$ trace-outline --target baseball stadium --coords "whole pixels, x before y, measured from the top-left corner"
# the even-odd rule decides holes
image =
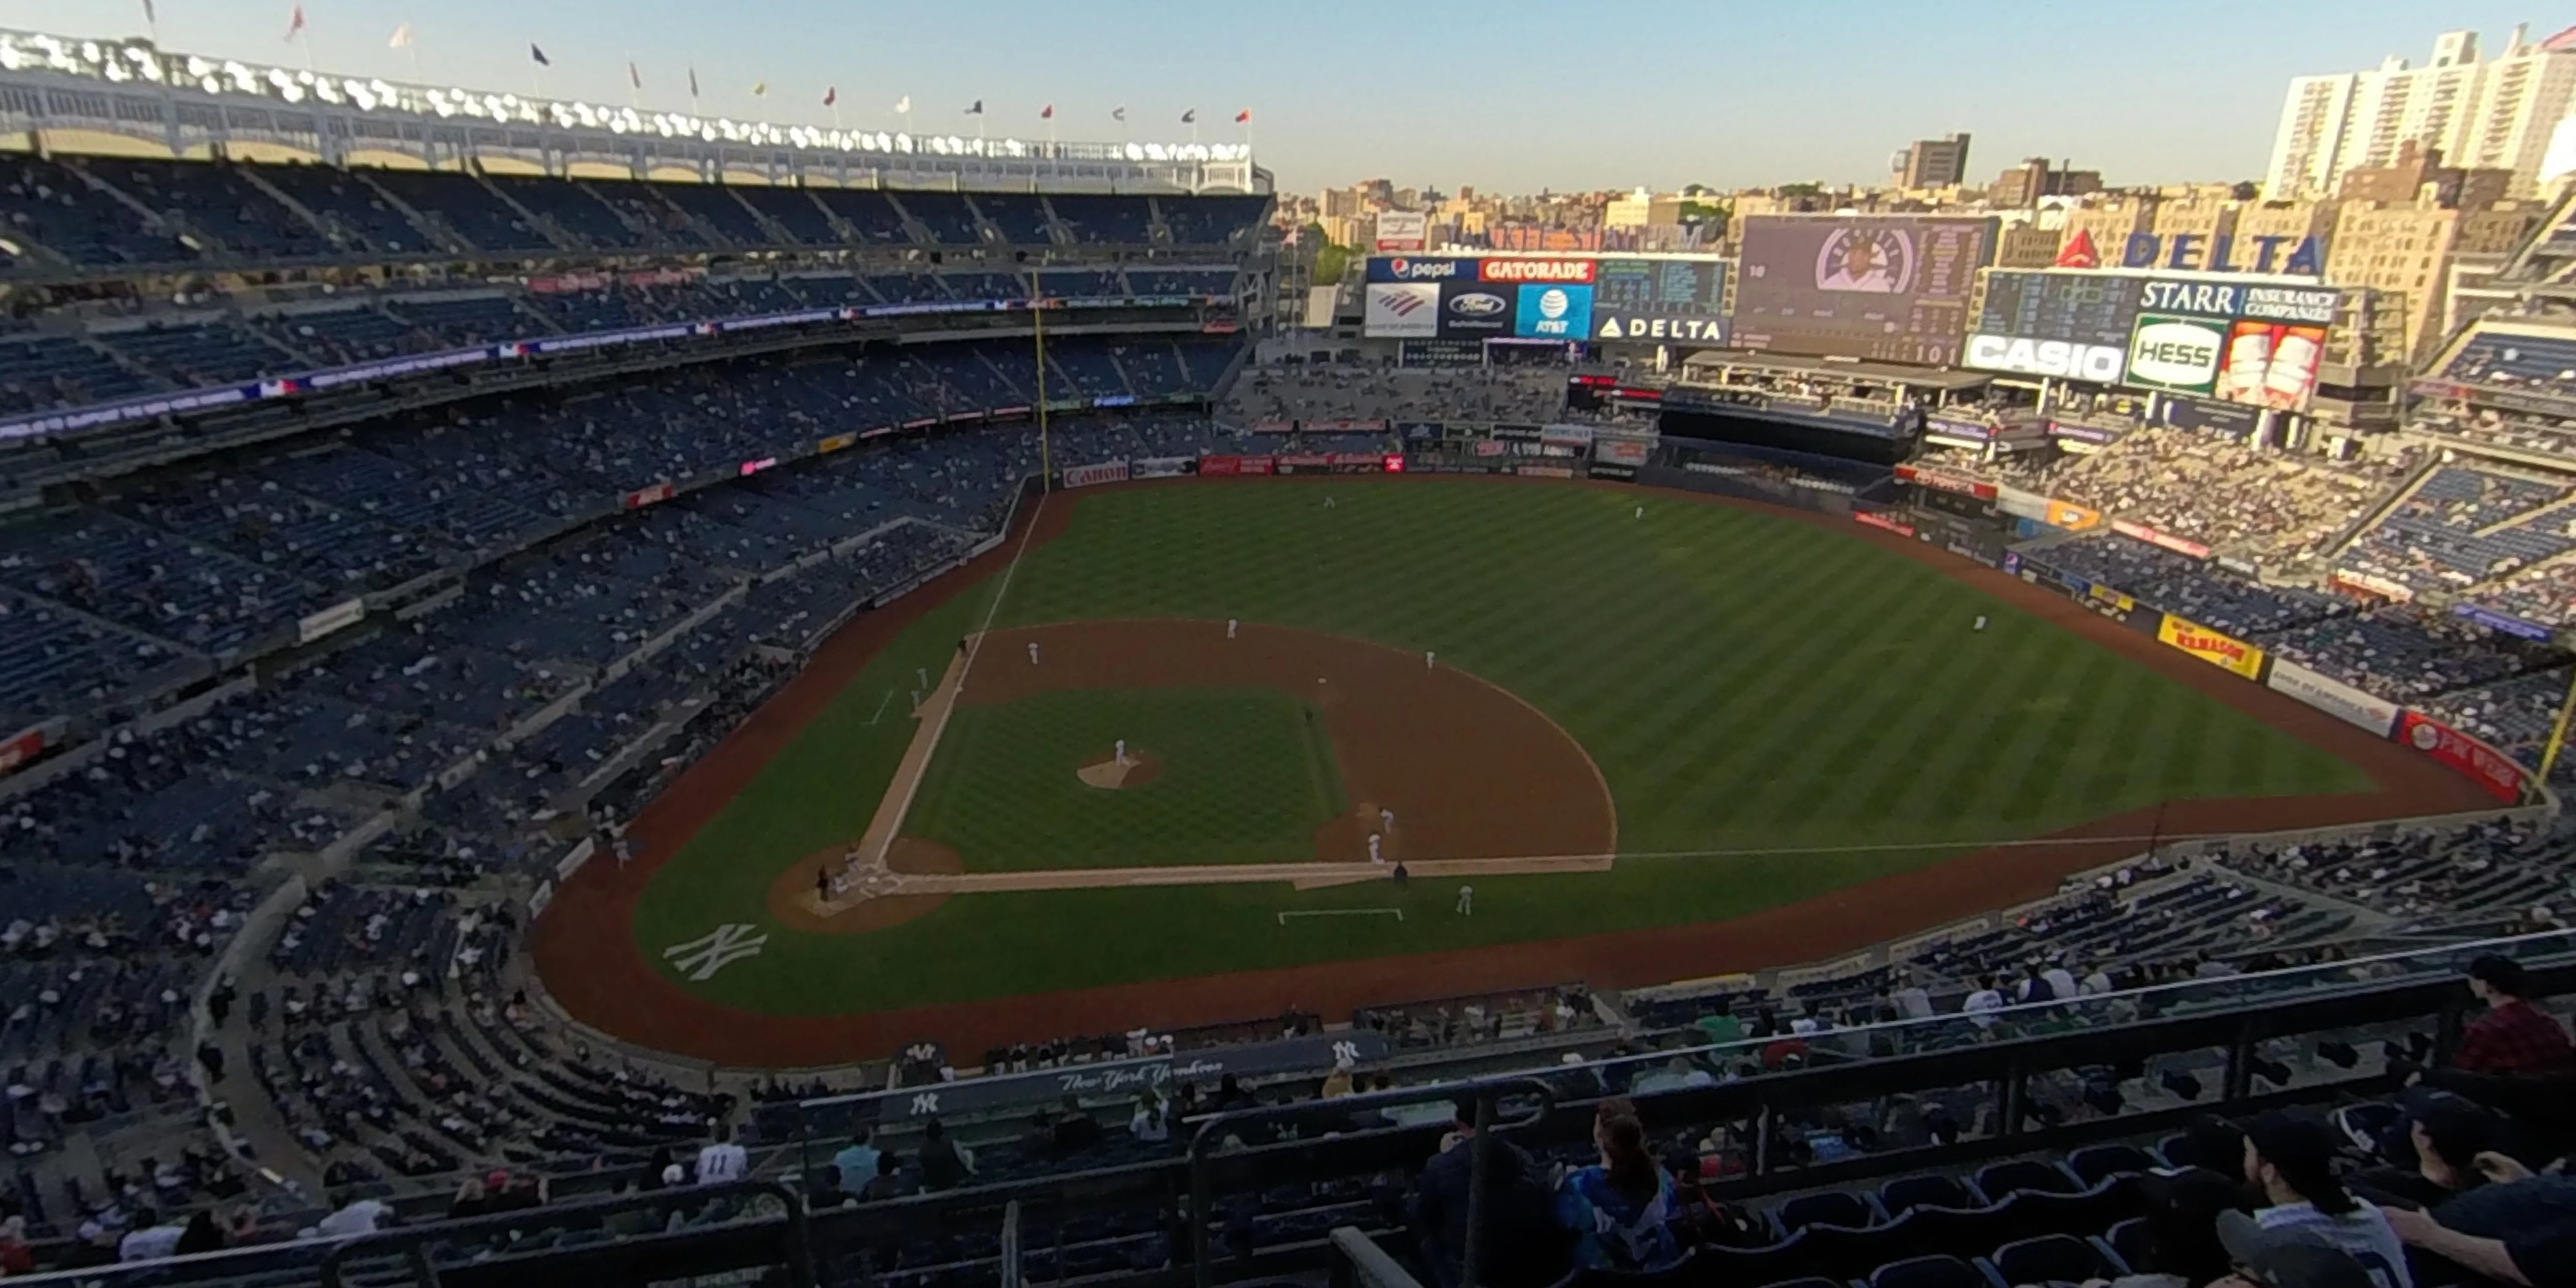
[[[479,90],[316,70],[300,5],[301,70],[166,49],[149,35],[0,34],[0,828],[0,1278],[84,1288],[612,1284],[1014,1288],[1033,1283],[1419,1288],[2005,1288],[2092,1283],[2403,1288],[2555,1283],[2570,1243],[2576,832],[2561,813],[2576,658],[2576,201],[2417,156],[2358,174],[2491,241],[2444,310],[2374,278],[2377,198],[2195,198],[1902,182],[1891,192],[1598,193],[1549,210],[1375,184],[1300,198],[1255,159],[1250,122],[1150,143],[989,136],[842,128],[711,115],[648,110],[548,96]]]

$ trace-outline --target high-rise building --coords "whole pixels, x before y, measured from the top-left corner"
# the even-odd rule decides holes
[[[2535,43],[2518,26],[2500,57],[2482,62],[2475,32],[2453,31],[2438,38],[2431,64],[2416,68],[2393,54],[2374,71],[2293,78],[2287,93],[2266,178],[2266,195],[2275,199],[2331,195],[2350,170],[2390,165],[2406,142],[2441,154],[2463,169],[2502,169],[2510,172],[2509,198],[2530,198],[2547,175],[2541,173],[2551,140],[2576,98],[2576,27]]]
[[[2024,208],[2035,206],[2041,198],[2055,196],[2082,196],[2100,192],[2102,187],[2099,171],[2075,171],[2063,165],[2054,166],[2044,157],[2033,157],[2002,173],[1989,191],[1989,200],[1994,206]]]
[[[2349,169],[2342,177],[2336,196],[2343,201],[2363,201],[2395,206],[2423,203],[2444,209],[2489,209],[2506,200],[2512,184],[2512,172],[2500,168],[2481,169],[2446,166],[2439,150],[2422,148],[2412,140],[2405,140],[2389,165]]]
[[[1891,166],[1897,186],[1908,190],[1957,186],[1965,181],[1971,136],[1961,131],[1939,139],[1918,140],[1896,155]]]
[[[2496,257],[2520,243],[2539,218],[2537,210],[2446,208],[2430,204],[2353,201],[2340,205],[2327,261],[2327,280],[2336,286],[2372,288],[2381,309],[2395,313],[2398,331],[2391,360],[2408,361],[2422,358],[2443,336],[2452,264],[2461,257]]]

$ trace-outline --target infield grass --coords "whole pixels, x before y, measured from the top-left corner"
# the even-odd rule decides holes
[[[905,833],[957,849],[969,871],[1307,861],[1315,858],[1315,831],[1347,807],[1327,739],[1317,728],[1311,706],[1271,689],[1186,688],[1137,690],[1067,690],[1030,695],[996,707],[959,707],[951,717],[906,824]],[[1157,761],[1159,776],[1142,785],[1106,790],[1084,784],[1076,767],[1107,755],[1120,738]]]
[[[1618,809],[1621,861],[1612,873],[1479,880],[1474,918],[1448,915],[1453,890],[1359,885],[1304,892],[1269,886],[1093,890],[957,897],[923,919],[864,936],[790,933],[767,922],[763,896],[784,866],[862,831],[913,729],[898,713],[866,723],[890,690],[894,708],[982,617],[993,587],[960,596],[906,632],[661,873],[642,899],[634,929],[648,959],[725,921],[753,921],[772,933],[766,952],[689,988],[744,1010],[826,1014],[1727,918],[2162,800],[2368,791],[2362,771],[2200,693],[2007,605],[1979,587],[1844,534],[1766,512],[1604,489],[1432,479],[1339,479],[1326,483],[1213,482],[1051,498],[1074,509],[1065,535],[1030,550],[997,614],[1001,626],[1134,617],[1244,618],[1424,650],[1510,690],[1565,727],[1600,766]],[[1072,778],[1060,746],[1028,732],[1030,767],[993,764],[990,782],[1029,774],[1033,820],[944,811],[913,816],[998,856],[1046,849],[1053,799]],[[1404,906],[1407,918],[1314,918],[1276,924],[1282,909]],[[1121,726],[1154,715],[1145,702],[1112,715]],[[950,766],[943,800],[968,787]]]

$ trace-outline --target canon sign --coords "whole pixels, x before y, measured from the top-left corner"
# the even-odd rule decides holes
[[[2119,382],[2125,369],[2125,353],[2118,347],[1978,334],[1970,336],[1965,350],[1965,365],[1972,368],[2109,383]]]
[[[1480,261],[1480,276],[1483,281],[1506,283],[1557,283],[1588,284],[1594,280],[1594,260],[1489,258]]]

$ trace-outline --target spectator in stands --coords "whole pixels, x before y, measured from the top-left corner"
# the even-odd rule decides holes
[[[2453,1066],[2470,1073],[2537,1073],[2565,1068],[2572,1060],[2569,1034],[2557,1021],[2525,999],[2529,984],[2523,966],[2510,958],[2491,954],[2474,959],[2469,969],[2469,986],[2489,1012],[2467,1026]]]
[[[1565,1261],[1560,1242],[1542,1236],[1555,1228],[1553,1205],[1542,1169],[1526,1151],[1500,1137],[1485,1142],[1483,1227],[1476,1248],[1480,1282],[1488,1288],[1526,1288],[1553,1283]],[[1463,1097],[1453,1105],[1453,1127],[1438,1152],[1425,1166],[1409,1205],[1408,1222],[1437,1288],[1461,1288],[1468,1237],[1468,1202],[1477,1155],[1476,1102]]]
[[[31,1273],[35,1264],[33,1252],[25,1237],[26,1222],[22,1216],[12,1216],[0,1221],[0,1278]]]
[[[2251,1264],[2260,1251],[2297,1238],[2319,1238],[2359,1259],[2384,1288],[2413,1288],[2402,1248],[2386,1216],[2378,1208],[2353,1196],[2334,1172],[2335,1135],[2323,1122],[2276,1110],[2259,1116],[2246,1125],[2243,1179],[2260,1194],[2263,1204],[2250,1217],[2234,1211],[2220,1215],[2217,1233],[2239,1266]]]
[[[2565,1288],[2576,1283],[2576,1178],[2535,1175],[2516,1161],[2492,1152],[2480,1155],[2476,1163],[2487,1183],[2428,1210],[2389,1209],[2385,1216],[2406,1245],[2494,1282],[2532,1288]]]
[[[2373,1288],[2386,1286],[2349,1253],[2319,1242],[2301,1240],[2272,1243],[2244,1260],[2231,1274],[2216,1282],[2226,1288]]]
[[[226,1232],[218,1223],[212,1210],[200,1210],[190,1217],[173,1249],[173,1255],[183,1256],[223,1250],[229,1243]]]
[[[1161,1143],[1169,1140],[1171,1128],[1169,1111],[1159,1095],[1151,1087],[1139,1091],[1129,1125],[1131,1136],[1139,1142]]]
[[[137,1211],[131,1230],[118,1241],[118,1260],[124,1263],[157,1260],[176,1255],[179,1244],[186,1234],[186,1227],[179,1225],[162,1225],[157,1223],[148,1211]]]
[[[1979,977],[1977,989],[1969,993],[1964,1000],[1962,1009],[1981,1034],[1990,1032],[1996,1023],[1995,1013],[2004,1009],[2005,1000],[1995,978],[1991,975]]]
[[[699,1185],[721,1184],[741,1180],[749,1174],[748,1152],[740,1145],[733,1142],[731,1124],[719,1121],[714,1125],[713,1140],[698,1152],[695,1169],[695,1183]]]
[[[2428,1088],[2410,1089],[2400,1101],[2405,1112],[2397,1131],[2384,1138],[2381,1151],[2390,1163],[2360,1173],[2353,1180],[2354,1191],[2383,1204],[2394,1202],[2412,1206],[2434,1206],[2483,1182],[2475,1161],[2498,1135],[2498,1119],[2485,1109],[2457,1095]]]
[[[1582,1268],[1647,1273],[1667,1268],[1679,1259],[1681,1250],[1668,1223],[1674,1218],[1677,1198],[1673,1179],[1659,1167],[1647,1149],[1645,1131],[1630,1102],[1616,1097],[1604,1102],[1596,1114],[1592,1135],[1601,1161],[1568,1174],[1557,1194],[1556,1219],[1574,1235],[1574,1263]]]
[[[934,1192],[957,1188],[974,1172],[972,1153],[948,1137],[940,1120],[934,1117],[926,1120],[923,1129],[923,1143],[919,1157],[925,1188]]]
[[[1060,1112],[1053,1126],[1053,1146],[1056,1153],[1062,1156],[1076,1155],[1097,1145],[1103,1136],[1098,1122],[1083,1109],[1077,1097],[1069,1094],[1062,1099]]]
[[[854,1129],[850,1144],[837,1153],[833,1160],[840,1190],[851,1197],[863,1197],[867,1185],[877,1178],[879,1160],[884,1154],[871,1143],[871,1130],[864,1125]]]
[[[372,1199],[359,1199],[348,1203],[322,1218],[312,1229],[315,1236],[326,1238],[342,1238],[374,1233],[394,1215],[391,1205]]]

